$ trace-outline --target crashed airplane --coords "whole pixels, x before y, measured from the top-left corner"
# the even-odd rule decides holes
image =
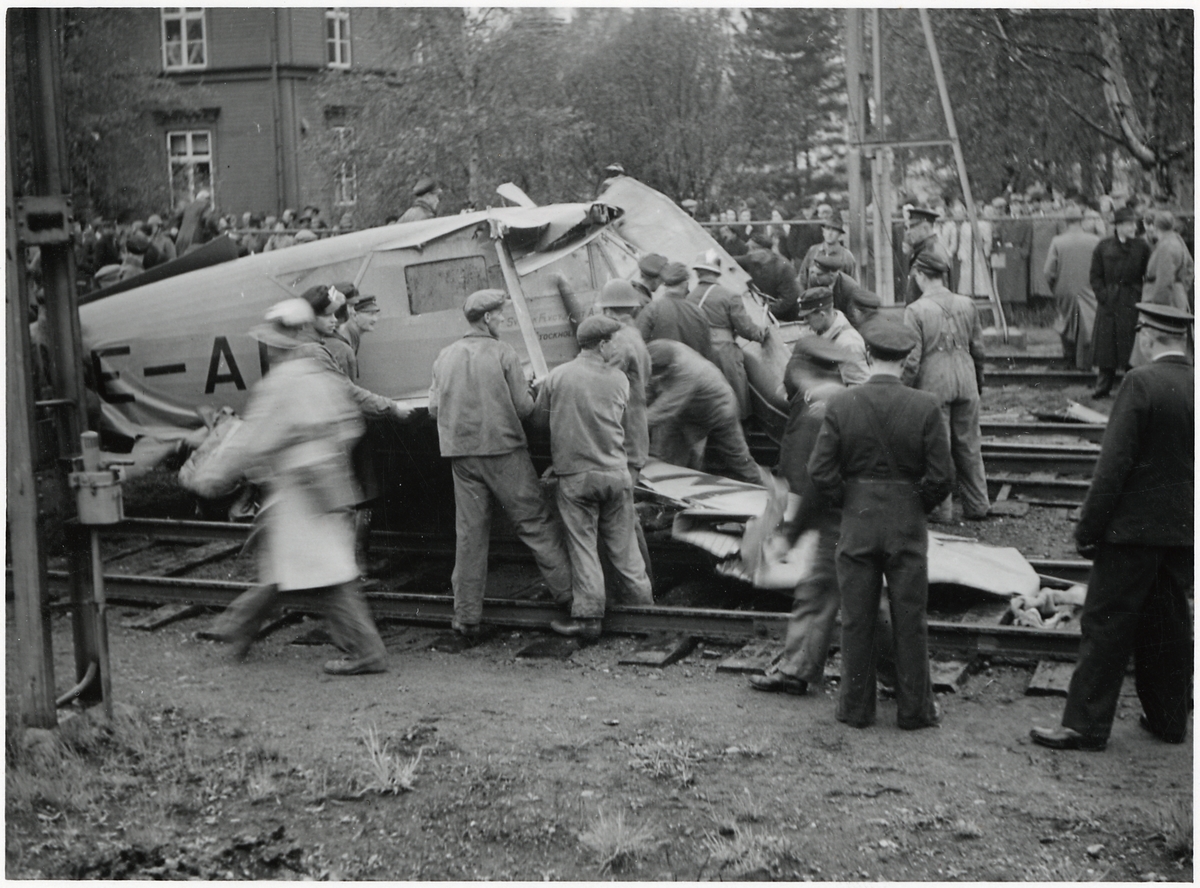
[[[665,196],[624,175],[610,180],[596,202],[536,206],[511,184],[500,193],[518,205],[371,229],[238,259],[214,247],[180,274],[149,273],[143,285],[135,278],[87,298],[79,310],[89,382],[99,403],[100,428],[110,436],[145,442],[195,441],[205,411],[243,410],[250,389],[266,370],[266,355],[247,334],[272,304],[315,285],[349,281],[377,298],[381,314],[374,332],[360,343],[358,384],[416,408],[426,406],[434,357],[468,329],[461,305],[477,289],[496,288],[508,291],[501,336],[516,349],[529,373],[540,376],[578,354],[574,333],[608,279],[634,277],[639,256],[653,251],[685,263],[706,250],[718,255],[723,286],[741,295],[752,318],[776,331],[765,346],[743,342],[756,415],[766,430],[781,430],[788,409],[782,381],[791,343],[802,333],[799,323],[781,324],[769,314],[767,300],[752,287],[749,276],[700,225]],[[793,585],[811,559],[801,551],[771,576],[737,566],[741,537],[703,529],[715,523],[742,522],[763,514],[766,490],[656,462],[643,476],[643,488],[681,508],[672,535],[726,560],[723,572],[765,589]],[[978,549],[956,556],[947,572],[968,586],[970,574],[991,576],[986,590],[999,594],[1036,591],[1036,576],[1015,550],[978,572]],[[437,454],[432,425],[419,409],[409,431],[410,453]],[[944,562],[931,550],[931,564]]]

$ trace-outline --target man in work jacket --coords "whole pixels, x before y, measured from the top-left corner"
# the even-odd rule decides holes
[[[640,258],[638,264],[638,275],[634,278],[630,282],[639,296],[639,303],[637,308],[641,308],[648,304],[661,284],[661,274],[667,263],[666,258],[656,253],[650,253]]]
[[[981,326],[976,308],[970,298],[952,293],[944,285],[951,261],[940,246],[936,244],[918,255],[910,274],[923,295],[905,309],[904,322],[917,336],[917,343],[905,360],[902,382],[937,396],[950,433],[951,446],[963,508],[963,517],[968,520],[983,520],[988,516],[989,506],[981,449],[979,413],[984,358]],[[951,502],[948,494],[932,520],[943,522],[951,521]]]
[[[657,296],[641,310],[636,319],[637,328],[647,344],[658,339],[670,339],[681,342],[708,360],[714,360],[709,322],[703,312],[687,300],[688,286],[688,270],[682,263],[670,262],[664,268],[661,276],[663,285]]]
[[[651,587],[635,537],[636,515],[624,441],[623,422],[630,384],[622,372],[607,361],[613,335],[621,329],[621,323],[604,315],[585,318],[576,333],[581,352],[571,361],[554,368],[540,386],[532,422],[549,430],[554,474],[558,477],[557,503],[563,520],[574,583],[569,620],[553,620],[550,627],[561,635],[598,639],[606,604],[605,587],[598,546],[600,539],[632,605],[653,605]]]
[[[768,242],[764,245],[762,236],[756,234],[747,253],[735,258],[738,263],[751,277],[754,286],[771,300],[771,311],[779,321],[790,321],[796,319],[800,294],[793,265],[782,256],[771,250]]]
[[[904,304],[908,305],[916,301],[922,295],[914,280],[913,271],[918,259],[923,253],[941,245],[934,224],[938,218],[938,213],[926,207],[907,205],[904,208],[904,245],[908,260],[908,271],[904,291]]]
[[[698,283],[687,296],[688,301],[702,311],[708,321],[713,350],[713,360],[725,376],[737,398],[739,419],[745,420],[752,411],[743,353],[734,336],[761,343],[768,337],[769,328],[759,326],[749,317],[741,297],[732,293],[718,283],[721,272],[716,252],[710,250],[700,254],[691,265],[697,274]]]
[[[537,564],[556,602],[569,602],[572,590],[570,566],[558,526],[553,522],[528,453],[526,436],[520,421],[531,414],[535,405],[515,350],[497,338],[506,293],[492,289],[473,292],[464,303],[464,312],[472,328],[463,338],[443,349],[434,362],[428,412],[437,422],[441,455],[452,460],[456,513],[456,555],[452,581],[455,604],[454,628],[469,638],[480,634],[493,499],[503,506],[523,542],[533,551]]]
[[[839,362],[839,369],[843,383],[847,385],[855,385],[866,381],[869,375],[867,366],[865,345],[861,336],[841,311],[835,308],[832,289],[826,287],[816,287],[805,291],[800,303],[799,319],[807,325],[811,333],[840,346],[849,353],[849,359]]]
[[[876,630],[882,578],[887,577],[896,666],[897,725],[902,729],[918,729],[939,724],[940,716],[932,691],[928,657],[926,610],[928,583],[926,512],[944,498],[950,487],[951,466],[948,435],[936,397],[904,387],[899,380],[904,358],[915,346],[916,335],[904,325],[878,318],[863,326],[873,376],[864,384],[834,395],[827,403],[825,417],[807,468],[814,486],[824,501],[843,510],[836,559],[842,611],[842,676],[836,718],[859,729],[873,724],[875,716],[877,669]]]
[[[435,180],[427,176],[423,176],[417,183],[413,190],[414,204],[399,218],[398,223],[428,220],[436,217],[440,199],[441,189]]]
[[[1143,709],[1140,726],[1165,742],[1179,744],[1186,738],[1192,673],[1192,620],[1189,610],[1194,570],[1194,370],[1186,353],[1193,316],[1173,307],[1140,302],[1138,337],[1151,362],[1128,373],[1119,390],[1103,438],[1100,456],[1074,533],[1078,550],[1094,560],[1082,617],[1078,664],[1072,676],[1060,729],[1033,728],[1033,742],[1055,749],[1103,750],[1108,743],[1129,656],[1134,654],[1137,693]]]

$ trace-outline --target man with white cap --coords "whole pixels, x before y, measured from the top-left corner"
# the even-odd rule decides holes
[[[631,604],[653,605],[651,586],[635,535],[636,515],[624,441],[624,418],[629,392],[628,378],[608,361],[612,337],[623,327],[616,319],[594,315],[582,321],[576,334],[581,351],[574,359],[553,369],[539,388],[533,423],[549,430],[554,474],[558,477],[557,503],[563,520],[573,579],[570,620],[554,620],[550,627],[560,634],[593,640],[599,637],[605,606],[605,587],[598,546],[600,538]]]
[[[1164,742],[1178,744],[1186,739],[1193,666],[1192,618],[1189,605],[1194,585],[1194,371],[1187,353],[1193,316],[1170,305],[1138,303],[1137,339],[1151,361],[1130,371],[1119,388],[1106,428],[1094,474],[1075,531],[1077,549],[1094,562],[1080,624],[1082,633],[1077,666],[1072,676],[1060,729],[1033,728],[1033,742],[1054,749],[1103,750],[1109,740],[1130,653],[1134,656],[1137,695],[1145,713],[1139,719],[1141,727]]]
[[[746,310],[742,298],[728,290],[719,283],[721,270],[716,250],[707,250],[696,257],[691,266],[699,280],[687,297],[688,301],[702,311],[708,321],[713,349],[713,359],[727,379],[738,401],[739,419],[745,419],[752,413],[743,353],[735,338],[739,336],[754,342],[763,343],[769,334],[769,328],[761,327],[752,320]]]
[[[339,675],[386,672],[386,650],[359,590],[351,507],[359,496],[347,454],[362,432],[362,418],[337,371],[313,359],[301,348],[315,316],[308,301],[296,297],[274,305],[251,335],[266,347],[271,370],[254,388],[242,428],[230,440],[225,454],[226,468],[265,486],[268,493],[257,518],[263,528],[259,567],[261,584],[238,597],[218,620],[214,636],[234,644],[237,658],[244,657],[265,618],[274,608],[281,592],[317,590],[333,640],[348,656],[324,663],[324,672]]]
[[[456,514],[456,556],[452,579],[455,613],[453,628],[470,639],[479,636],[486,579],[492,504],[495,500],[503,507],[523,542],[529,546],[554,599],[564,604],[571,599],[571,570],[558,526],[551,518],[529,455],[527,440],[521,421],[532,413],[535,404],[515,349],[498,339],[506,293],[500,289],[486,289],[471,293],[462,307],[471,328],[467,335],[443,349],[434,362],[428,410],[437,423],[441,456],[451,459],[454,483]]]

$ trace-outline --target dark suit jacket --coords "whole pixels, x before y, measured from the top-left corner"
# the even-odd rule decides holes
[[[903,479],[911,480],[917,485],[926,512],[940,503],[950,491],[954,472],[950,451],[949,431],[940,409],[939,400],[931,394],[906,387],[895,377],[877,374],[865,383],[834,395],[827,401],[825,419],[808,465],[812,482],[825,500],[836,505],[841,505],[846,480],[857,478],[894,478],[880,443],[867,416],[868,409],[875,412]]]
[[[1095,248],[1090,271],[1090,283],[1097,300],[1097,309],[1093,334],[1095,366],[1105,369],[1117,369],[1127,365],[1133,345],[1137,313],[1136,304],[1141,298],[1143,280],[1150,255],[1149,244],[1137,237],[1123,243],[1114,236],[1101,241]]]
[[[1077,543],[1084,546],[1106,543],[1161,546],[1193,546],[1194,438],[1194,413],[1193,368],[1184,357],[1167,356],[1131,371],[1121,384],[1106,429],[1099,458],[1075,533]]]

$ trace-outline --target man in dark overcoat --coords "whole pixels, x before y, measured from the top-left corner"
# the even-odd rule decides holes
[[[1127,370],[1133,345],[1137,311],[1136,306],[1141,297],[1143,281],[1151,251],[1147,243],[1136,236],[1137,215],[1131,208],[1123,207],[1117,211],[1114,218],[1116,229],[1115,235],[1101,241],[1093,252],[1090,274],[1090,283],[1097,300],[1097,310],[1093,335],[1093,361],[1099,372],[1092,398],[1104,398],[1110,394],[1117,369]]]
[[[808,467],[811,480],[822,500],[843,510],[836,552],[837,577],[842,599],[842,678],[836,718],[854,727],[867,727],[875,721],[877,668],[876,619],[884,576],[888,585],[896,664],[897,725],[904,730],[935,726],[940,719],[932,690],[928,657],[927,620],[928,571],[926,515],[949,493],[953,471],[948,430],[935,395],[905,387],[900,381],[904,358],[916,346],[916,334],[903,324],[877,318],[864,325],[862,333],[873,375],[863,384],[834,395],[827,403],[825,417]]]
[[[1137,693],[1143,708],[1141,727],[1168,743],[1182,743],[1186,736],[1192,669],[1192,623],[1188,601],[1193,588],[1194,404],[1194,371],[1185,349],[1192,316],[1171,306],[1139,303],[1138,340],[1152,361],[1129,372],[1118,392],[1074,537],[1081,554],[1095,558],[1081,620],[1082,640],[1060,729],[1034,728],[1030,735],[1037,744],[1057,749],[1104,750],[1109,738],[1129,655],[1134,654]]]

